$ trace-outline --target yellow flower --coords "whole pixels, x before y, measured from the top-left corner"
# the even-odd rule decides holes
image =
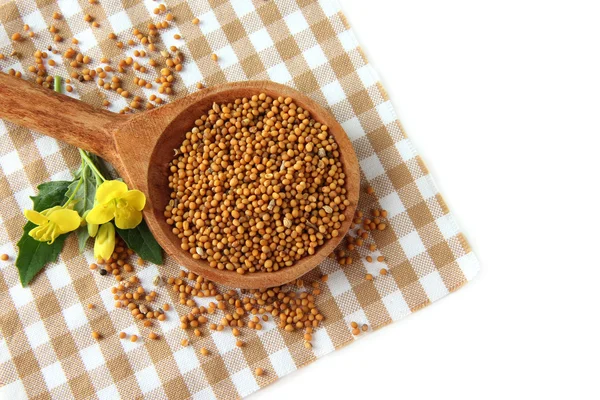
[[[94,257],[97,259],[108,260],[112,256],[115,246],[115,228],[111,222],[101,225],[96,236],[94,246]]]
[[[97,189],[94,208],[89,213],[86,219],[89,224],[96,224],[100,225],[111,221],[114,216],[116,226],[121,229],[130,229],[136,227],[142,220],[142,211],[145,205],[146,199],[144,194],[138,190],[129,190],[125,183],[115,180],[103,182]]]
[[[27,219],[38,226],[32,229],[28,234],[33,238],[39,241],[52,244],[57,237],[63,234],[76,230],[80,225],[81,219],[76,211],[70,209],[66,209],[60,206],[56,206],[49,209],[39,212],[32,210],[25,210],[24,214]]]

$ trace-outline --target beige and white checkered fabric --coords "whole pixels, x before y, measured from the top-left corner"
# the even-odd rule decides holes
[[[262,331],[245,332],[246,347],[237,348],[231,334],[210,331],[187,348],[179,344],[186,335],[178,326],[177,310],[171,310],[158,330],[163,340],[130,342],[117,339],[120,331],[144,336],[149,332],[122,310],[114,308],[110,289],[114,280],[90,272],[86,266],[93,261],[91,250],[80,256],[75,241],[68,241],[58,263],[48,266],[26,289],[20,286],[16,268],[9,262],[0,262],[0,381],[2,398],[67,399],[71,398],[128,399],[143,397],[161,399],[228,399],[244,397],[279,378],[355,340],[348,322],[368,323],[374,330],[401,318],[454,291],[477,274],[478,263],[454,221],[420,157],[406,137],[385,92],[334,0],[169,0],[165,3],[175,18],[169,29],[161,31],[161,43],[178,46],[185,55],[184,69],[177,74],[176,97],[196,90],[195,83],[202,82],[207,86],[230,81],[268,79],[294,87],[330,109],[352,140],[361,166],[363,186],[372,185],[381,208],[388,210],[391,229],[373,232],[373,238],[391,273],[380,277],[381,263],[365,263],[366,253],[359,249],[352,265],[343,267],[328,259],[314,275],[330,274],[318,304],[326,319],[314,336],[312,350],[304,348],[301,334],[280,331],[271,320]],[[165,19],[151,12],[160,3],[150,0],[99,0],[99,5],[90,5],[87,0],[11,0],[0,5],[0,52],[8,56],[14,49],[23,56],[0,59],[1,70],[18,69],[28,78],[33,52],[53,44],[47,28],[55,23],[65,40],[57,46],[64,52],[73,36],[79,39],[79,49],[92,57],[94,67],[103,55],[115,61],[143,46],[127,46],[121,51],[107,35],[114,31],[123,42],[135,38],[131,32],[136,27],[145,32],[147,23]],[[22,210],[29,207],[35,186],[48,180],[68,178],[79,162],[75,148],[0,120],[0,252],[14,255],[24,222]],[[148,265],[138,268],[140,279],[147,286],[156,274],[174,275],[179,267],[170,260],[163,266]],[[101,105],[97,84],[78,84],[73,95],[89,103]],[[10,34],[21,30],[25,22],[36,32],[36,37],[12,44]],[[58,62],[48,73],[65,77],[70,73],[58,55],[50,55]],[[378,205],[374,196],[362,195],[359,207],[366,212]],[[107,93],[116,112],[127,104],[113,93]],[[101,26],[94,29],[82,19],[86,12],[94,16]],[[176,299],[163,287],[158,297],[173,304]],[[96,343],[89,332],[102,331],[104,338]],[[257,379],[252,371],[260,366],[268,373]],[[210,358],[198,354],[201,346],[211,350]],[[55,22],[51,15],[58,10],[65,18]],[[129,89],[148,96],[154,90]],[[219,64],[209,59],[212,53],[219,54]],[[364,280],[366,272],[375,275],[375,281]],[[156,71],[150,68],[146,78],[156,77]],[[190,21],[197,16],[202,22],[197,26]],[[174,40],[173,34],[180,33],[185,40]],[[84,306],[89,302],[97,306],[92,310]]]

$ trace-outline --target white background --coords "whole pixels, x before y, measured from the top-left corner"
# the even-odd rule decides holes
[[[598,187],[600,183],[600,1],[468,0],[340,0],[343,9],[371,63],[379,73],[406,130],[423,157],[482,264],[482,270],[471,284],[430,306],[296,372],[252,396],[258,399],[466,399],[523,398],[600,399],[600,202]]]

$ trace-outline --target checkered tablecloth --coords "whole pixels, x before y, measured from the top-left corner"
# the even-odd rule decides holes
[[[212,332],[183,348],[179,341],[188,335],[178,328],[178,314],[186,311],[177,307],[167,312],[168,319],[156,329],[162,340],[131,342],[118,339],[118,332],[136,333],[143,337],[149,332],[122,310],[115,309],[110,291],[114,281],[88,271],[92,251],[79,255],[75,241],[68,241],[58,262],[48,266],[26,289],[20,285],[16,268],[9,262],[0,262],[0,386],[1,398],[98,398],[102,399],[167,398],[232,399],[242,397],[355,340],[348,322],[366,323],[374,330],[404,317],[459,288],[476,274],[479,265],[422,161],[407,138],[374,71],[364,55],[336,0],[168,0],[165,5],[175,18],[168,29],[160,31],[161,47],[175,45],[184,53],[184,69],[176,74],[176,98],[196,90],[197,81],[207,86],[230,81],[269,79],[296,88],[331,110],[352,141],[360,162],[362,185],[373,186],[379,205],[373,196],[361,195],[359,208],[367,212],[375,206],[388,210],[391,229],[372,233],[378,250],[374,254],[359,248],[352,265],[342,267],[329,258],[312,275],[330,275],[317,302],[326,319],[314,335],[312,350],[303,347],[302,335],[283,332],[271,321],[260,331],[244,331],[246,346],[239,349],[230,333]],[[159,3],[151,0],[100,0],[96,6],[85,0],[0,0],[0,52],[7,56],[0,64],[2,71],[14,68],[31,80],[26,67],[33,64],[33,52],[53,44],[48,27],[54,23],[65,40],[56,46],[63,52],[76,36],[79,50],[90,56],[95,67],[103,55],[114,64],[143,45],[119,47],[107,35],[114,31],[125,44],[136,27],[147,33],[146,24],[165,19],[152,13]],[[71,146],[0,120],[0,252],[14,256],[24,221],[22,210],[31,206],[29,198],[38,184],[53,179],[69,178],[79,163],[77,151]],[[124,99],[91,83],[77,84],[72,95],[100,107],[102,90],[116,111],[127,105]],[[144,285],[149,287],[155,274],[174,275],[179,267],[169,258],[164,266],[147,265],[136,270]],[[21,30],[26,22],[37,35],[13,44],[10,35]],[[50,74],[67,77],[71,68],[64,65],[60,55],[51,55],[58,65],[49,69]],[[176,298],[163,286],[159,291],[160,300],[174,304]],[[145,97],[157,91],[130,86],[127,90]],[[366,263],[367,254],[385,256],[386,263]],[[83,14],[91,14],[100,25],[98,29],[83,20]],[[144,76],[151,82],[158,72],[150,67]],[[90,331],[101,331],[104,339],[95,342]],[[252,372],[261,366],[267,374],[259,378]],[[378,274],[383,265],[390,269],[387,277]],[[208,357],[199,354],[201,346],[212,351]],[[60,21],[51,19],[56,10],[64,16]],[[375,275],[374,281],[365,280],[366,272]],[[219,55],[218,64],[210,59],[212,53]],[[22,58],[9,56],[15,49]],[[191,22],[196,16],[201,22],[197,26]],[[178,32],[184,40],[173,39]]]

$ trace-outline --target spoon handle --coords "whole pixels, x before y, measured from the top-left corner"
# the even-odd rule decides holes
[[[67,96],[28,82],[22,79],[0,73],[0,118],[36,131],[99,155],[110,162],[120,162],[116,149],[113,133],[117,127],[128,120],[127,116],[95,108],[90,105]]]

